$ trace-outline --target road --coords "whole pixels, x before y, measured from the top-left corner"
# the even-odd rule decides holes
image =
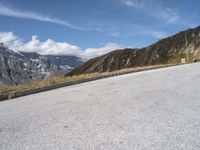
[[[90,150],[196,150],[200,149],[200,63],[178,66],[129,74],[76,85],[28,96],[14,99],[13,100],[0,102],[0,150]]]

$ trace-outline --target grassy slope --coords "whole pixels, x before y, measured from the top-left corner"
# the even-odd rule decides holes
[[[20,91],[28,89],[32,89],[41,87],[48,86],[55,84],[64,83],[64,82],[77,81],[83,79],[92,78],[102,76],[109,75],[113,75],[121,73],[127,73],[136,71],[140,71],[148,69],[153,69],[165,67],[171,66],[173,64],[169,65],[171,64],[167,65],[160,65],[146,66],[142,67],[128,68],[112,72],[97,73],[85,74],[69,77],[58,77],[54,78],[44,81],[39,82],[35,82],[28,84],[16,86],[0,86],[0,93],[7,93],[11,92]]]

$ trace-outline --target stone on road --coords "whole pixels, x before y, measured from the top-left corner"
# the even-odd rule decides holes
[[[163,150],[196,150],[200,149],[200,62],[194,64],[184,65],[154,70],[135,73],[104,79],[36,94],[7,101],[0,102],[0,150],[52,150],[56,149],[71,150]]]

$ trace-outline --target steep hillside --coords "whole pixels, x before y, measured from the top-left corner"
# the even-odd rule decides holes
[[[88,61],[83,65],[73,70],[69,73],[66,75],[69,76],[86,73],[101,72],[107,72],[114,71],[125,68],[132,67],[150,65],[159,64],[176,63],[180,63],[181,59],[183,58],[187,58],[187,48],[189,52],[189,59],[190,63],[194,59],[200,59],[200,27],[198,27],[194,29],[190,29],[179,33],[173,36],[160,40],[157,42],[147,47],[140,49],[130,49],[132,48],[121,50],[117,50],[107,54],[100,57],[95,58]],[[186,43],[187,40],[187,45]]]
[[[26,57],[30,59],[37,67],[37,68],[43,72],[50,72],[50,76],[60,76],[64,75],[69,72],[73,69],[82,65],[85,61],[84,59],[75,56],[59,55],[40,55],[36,53],[31,53],[19,52],[22,54]]]

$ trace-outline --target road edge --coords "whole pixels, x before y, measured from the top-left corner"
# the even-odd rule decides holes
[[[62,83],[55,84],[47,86],[46,86],[30,89],[20,91],[4,93],[0,94],[0,102],[2,101],[9,100],[20,97],[25,96],[31,95],[34,94],[39,93],[56,89],[65,87],[79,84],[84,83],[101,79],[123,75],[133,73],[146,71],[159,69],[164,68],[176,66],[180,65],[182,64],[175,64],[171,65],[161,66],[150,68],[138,70],[136,70],[125,72],[114,73],[112,74],[106,75],[102,75],[92,78],[88,78],[74,81],[70,81]]]

